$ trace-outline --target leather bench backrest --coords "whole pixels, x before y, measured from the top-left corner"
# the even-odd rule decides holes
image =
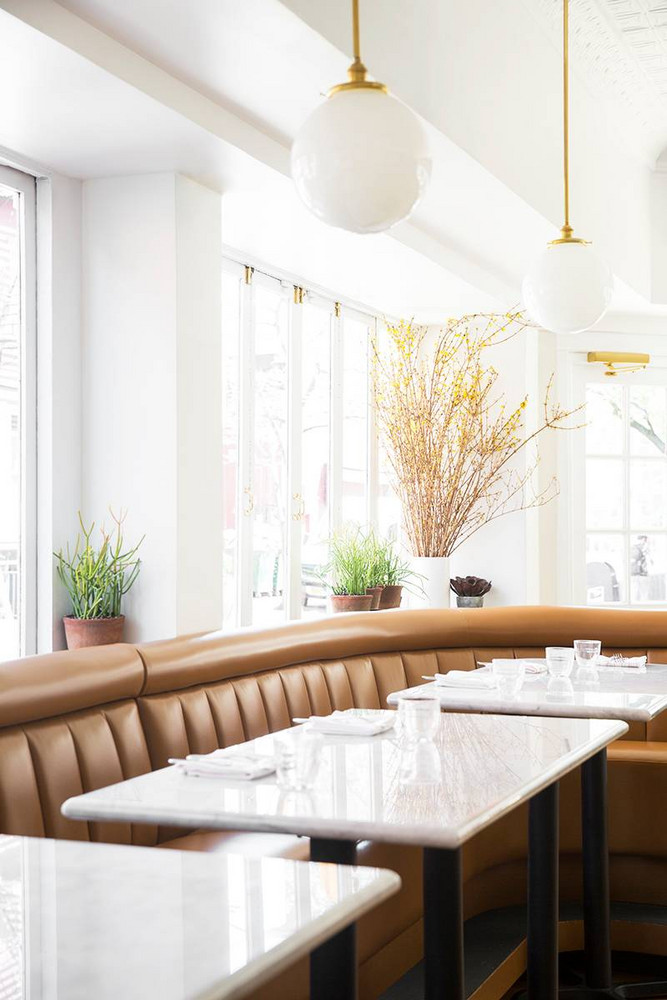
[[[543,656],[544,644],[565,644],[580,636],[600,635],[606,651],[646,652],[652,662],[667,662],[665,614],[537,607],[423,612],[396,611],[340,616],[264,630],[187,637],[139,646],[120,645],[32,657],[0,665],[0,832],[149,844],[167,836],[169,832],[120,824],[87,824],[65,820],[59,810],[65,798],[164,766],[168,756],[208,751],[286,727],[292,718],[353,707],[382,708],[390,691],[420,683],[422,676],[453,669],[473,669],[477,662],[497,656]],[[667,742],[667,717],[643,727],[632,726],[631,738]],[[518,635],[526,645],[511,644]],[[624,645],[630,635],[635,646]]]
[[[0,665],[0,829],[1,833],[126,843],[155,844],[158,836],[156,828],[118,824],[96,824],[71,821],[62,816],[60,808],[65,798],[150,771],[151,763],[136,701],[144,683],[144,665],[134,646],[119,645],[32,657]]]
[[[163,766],[167,756],[175,752],[204,752],[218,745],[228,745],[287,726],[290,718],[348,707],[383,707],[389,692],[421,683],[422,676],[454,669],[473,670],[477,663],[497,657],[544,656],[545,645],[571,645],[575,638],[600,636],[605,653],[646,654],[651,662],[667,662],[667,618],[664,614],[588,608],[537,607],[385,612],[337,616],[260,630],[187,636],[137,647],[146,665],[146,683],[140,705],[153,767]],[[666,712],[651,723],[631,723],[627,739],[667,740]],[[178,749],[171,744],[178,731]]]
[[[156,844],[158,837],[156,828],[123,824],[87,823],[70,820],[61,815],[61,805],[67,798],[133,777],[151,770],[150,760],[136,702],[132,700],[124,700],[105,706],[27,724],[0,729],[0,829],[1,833],[133,844]]]

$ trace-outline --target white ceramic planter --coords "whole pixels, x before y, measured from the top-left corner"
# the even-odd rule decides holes
[[[411,561],[411,568],[420,578],[410,582],[410,607],[450,608],[450,582],[449,561],[448,557],[413,557]]]

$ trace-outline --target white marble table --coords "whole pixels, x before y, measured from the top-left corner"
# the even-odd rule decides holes
[[[2,997],[39,1000],[231,1000],[243,997],[395,892],[401,887],[397,874],[379,869],[121,846],[0,836],[0,980]]]
[[[496,690],[479,688],[452,688],[431,682],[389,694],[388,704],[396,705],[401,697],[417,696],[425,689],[437,691],[443,711],[450,713],[501,713],[510,716],[588,718],[648,722],[667,709],[667,664],[647,664],[645,671],[599,666],[599,682],[592,684],[579,682],[575,665],[570,688],[565,695],[558,681],[555,692],[547,674],[526,675],[523,687],[515,699],[503,699]],[[587,987],[611,992],[612,978],[607,808],[607,749],[601,751],[582,768],[582,836],[584,927]],[[475,671],[476,675],[489,676],[492,668],[484,666]],[[636,997],[640,995],[639,987],[633,987]],[[646,995],[664,995],[661,984],[660,992]]]
[[[496,690],[436,686],[442,708],[452,712],[487,712],[495,714],[612,719],[648,722],[667,709],[667,665],[649,665],[644,672],[621,672],[612,668],[603,667],[599,668],[600,682],[593,686],[580,684],[576,678],[576,666],[571,680],[572,691],[565,694],[558,690],[551,692],[547,674],[526,675],[522,690],[515,699],[504,700]],[[433,681],[390,694],[387,700],[390,705],[396,705],[401,696],[416,696],[425,688],[433,689]],[[475,675],[490,675],[490,667],[482,667],[475,671]]]
[[[580,719],[461,715],[442,715],[433,752],[436,760],[426,760],[421,783],[403,783],[400,775],[406,752],[393,732],[371,738],[326,736],[316,788],[312,793],[285,793],[278,787],[274,776],[247,783],[220,778],[192,778],[171,767],[67,800],[62,813],[73,819],[160,823],[191,828],[234,829],[296,833],[311,836],[311,858],[352,862],[357,841],[364,839],[424,846],[424,897],[426,997],[463,997],[461,877],[461,844],[523,802],[530,800],[531,824],[540,828],[540,837],[533,837],[532,871],[550,880],[547,893],[557,903],[552,857],[557,840],[557,784],[559,779],[591,758],[628,730],[624,723]],[[544,885],[539,884],[531,897],[533,922],[549,922],[548,941],[556,940],[556,908],[543,912]],[[555,964],[537,956],[536,976],[556,983]],[[315,970],[313,995],[320,999],[324,989],[321,976]],[[256,749],[267,751],[272,745],[271,735],[254,742]]]

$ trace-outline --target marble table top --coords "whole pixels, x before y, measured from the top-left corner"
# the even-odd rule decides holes
[[[134,847],[0,836],[0,994],[6,998],[46,1000],[236,1000],[245,996],[398,890],[401,881],[395,873],[378,869]]]
[[[196,828],[286,832],[325,838],[379,841],[454,848],[574,768],[627,731],[625,723],[563,718],[544,719],[507,716],[442,714],[435,742],[412,748],[404,746],[393,729],[375,737],[325,736],[316,786],[312,792],[286,792],[278,786],[275,775],[252,781],[187,776],[175,768],[164,769],[69,799],[62,806],[63,813],[73,819],[145,822]],[[252,741],[257,752],[272,752],[272,736]]]
[[[437,686],[441,707],[449,711],[556,717],[560,716],[646,722],[654,718],[667,708],[667,665],[648,664],[645,672],[633,673],[603,666],[599,670],[600,682],[594,685],[579,683],[576,678],[576,666],[570,679],[571,689],[564,690],[561,683],[554,688],[546,674],[526,675],[522,689],[515,699],[507,700],[501,698],[496,690]],[[387,702],[394,706],[402,695],[416,695],[426,687],[433,688],[433,682],[389,694]],[[475,675],[490,674],[490,667],[482,667],[475,671]]]

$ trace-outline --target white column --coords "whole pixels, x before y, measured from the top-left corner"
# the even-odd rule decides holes
[[[222,481],[221,213],[220,195],[184,177],[176,176],[177,374],[177,628],[179,633],[220,627],[222,610],[222,552],[223,548]]]
[[[125,526],[129,542],[145,533],[140,578],[125,602],[128,640],[160,638],[187,631],[218,627],[221,620],[222,553],[220,275],[220,197],[214,192],[174,174],[91,180],[84,183],[83,511],[86,519],[102,518],[108,506],[130,510]]]

